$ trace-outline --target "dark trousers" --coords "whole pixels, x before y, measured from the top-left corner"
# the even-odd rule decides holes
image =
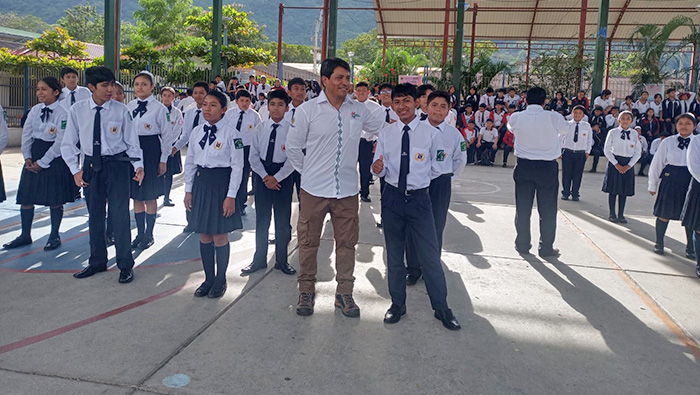
[[[503,164],[507,164],[508,157],[510,153],[514,150],[514,147],[504,144],[503,151]]]
[[[367,197],[369,193],[370,182],[372,178],[371,168],[373,157],[374,142],[361,138],[359,145],[359,153],[358,158],[360,178],[360,195],[363,197]]]
[[[443,310],[448,308],[447,301],[447,291],[445,277],[440,261],[440,253],[436,229],[432,213],[431,203],[427,188],[416,194],[407,196],[391,185],[386,184],[381,200],[385,242],[387,254],[388,278],[388,287],[393,303],[399,305],[406,305],[406,267],[403,260],[409,233],[414,245],[418,260],[421,265],[426,286],[433,310]]]
[[[653,159],[653,155],[651,155],[647,153],[643,153],[640,158],[639,162],[640,164],[640,168],[638,174],[643,174],[646,167],[650,165]]]
[[[443,241],[443,235],[447,217],[451,195],[451,174],[445,174],[431,181],[429,188],[429,193],[431,204],[433,217],[436,229],[439,251],[441,253]],[[406,262],[408,275],[418,278],[422,275],[421,267],[415,245],[409,232],[406,247]]]
[[[497,149],[493,149],[493,142],[482,142],[481,146],[478,149],[478,159],[482,165],[490,165],[494,162],[495,156]]]
[[[467,163],[472,163],[476,162],[476,151],[477,151],[475,142],[467,148]]]
[[[301,198],[300,197],[300,188],[301,176],[299,172],[295,170],[296,171],[293,171],[291,176],[293,183],[293,185],[296,190],[297,197],[297,201],[300,202]]]
[[[101,170],[91,172],[89,180],[84,180],[90,184],[84,188],[87,207],[89,214],[89,236],[90,252],[89,265],[94,266],[106,265],[108,261],[106,242],[105,223],[107,200],[109,200],[108,209],[115,239],[116,261],[119,269],[133,269],[134,262],[131,252],[131,242],[129,208],[131,172],[131,163],[126,161],[109,161],[103,163]]]
[[[537,206],[540,218],[540,235],[539,250],[546,252],[552,251],[556,230],[557,200],[557,193],[559,185],[558,174],[558,161],[541,161],[518,158],[517,164],[514,171],[516,210],[515,224],[517,233],[515,244],[519,250],[529,250],[531,246],[530,220],[535,196],[537,197]]]
[[[244,160],[242,178],[236,197],[236,209],[238,212],[243,213],[245,208],[245,205],[247,201],[247,187],[250,174],[251,170],[249,160],[250,146],[244,146]]]
[[[562,154],[562,195],[566,197],[572,196],[577,198],[580,196],[579,192],[586,160],[586,156],[585,152],[574,152],[570,150],[565,150]]]
[[[253,173],[253,180],[256,211],[256,250],[252,263],[262,265],[267,263],[269,229],[273,212],[274,212],[275,234],[275,262],[280,265],[287,263],[288,246],[291,238],[291,208],[293,188],[293,180],[290,176],[280,182],[281,190],[273,190],[266,187],[262,179],[257,173]]]

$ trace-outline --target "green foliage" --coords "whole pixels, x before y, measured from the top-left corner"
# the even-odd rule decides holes
[[[64,29],[60,27],[56,27],[46,31],[39,37],[26,43],[27,48],[37,52],[42,55],[51,58],[59,58],[64,57],[74,59],[83,59],[87,58],[86,45],[80,42],[74,41],[68,32]]]
[[[51,57],[43,56],[39,57],[30,55],[13,55],[8,48],[0,48],[0,70],[2,70],[17,75],[23,75],[25,66],[29,66],[39,74],[44,74],[40,77],[53,74],[62,67],[69,66],[80,70],[85,66],[85,62],[65,57]]]
[[[83,5],[77,5],[64,11],[65,15],[57,21],[57,24],[66,30],[75,40],[102,45],[104,41],[104,15],[98,12],[96,6],[92,5],[89,2]],[[120,40],[122,47],[127,47],[133,44],[133,36],[138,33],[136,26],[126,20],[121,22]]]
[[[550,51],[542,52],[532,59],[530,72],[532,79],[536,81],[537,85],[543,88],[551,95],[558,91],[562,91],[567,97],[571,97],[580,89],[576,82],[580,77],[581,68],[587,71],[584,74],[584,87],[587,87],[591,81],[593,60],[591,56],[586,54],[581,58],[579,55],[579,46],[571,46],[569,47],[561,47],[554,51]]]
[[[353,61],[356,64],[367,64],[374,61],[378,52],[382,50],[382,45],[377,38],[377,30],[376,28],[367,33],[363,33],[352,39],[347,40],[343,42],[338,52],[338,55],[349,62],[348,52],[354,52]]]
[[[388,48],[386,52],[385,64],[382,67],[382,55],[381,50],[376,56],[374,62],[365,66],[358,74],[359,79],[373,82],[382,81],[393,83],[398,83],[399,75],[415,75],[419,67],[428,65],[428,59],[422,54],[412,55],[408,52],[399,48]]]
[[[249,18],[249,13],[241,11],[242,6],[230,4],[222,7],[222,41],[224,30],[228,30],[228,43],[241,46],[248,46],[259,45],[266,39],[262,34],[259,25]],[[198,13],[193,13],[186,18],[185,26],[192,28],[194,34],[198,36],[202,35],[207,39],[211,40],[213,32],[213,16],[212,7],[209,7],[207,12],[200,9]]]
[[[122,49],[121,53],[124,58],[120,62],[120,67],[127,69],[138,69],[142,70],[146,68],[150,62],[151,65],[160,63],[161,56],[161,52],[156,49],[152,42],[149,41],[142,37],[137,36],[132,45],[126,48]]]
[[[504,71],[509,72],[509,64],[502,61],[494,62],[490,56],[485,53],[474,59],[473,65],[465,64],[462,67],[461,77],[462,93],[466,94],[471,86],[475,86],[479,92],[483,91],[486,87],[490,86],[494,77]]]
[[[313,54],[312,56],[313,47],[305,45],[294,44],[290,44],[283,42],[282,45],[282,61],[289,63],[313,63]],[[260,46],[264,49],[270,51],[273,55],[277,55],[277,42],[265,42]]]
[[[37,16],[31,15],[26,15],[20,16],[13,12],[7,13],[0,13],[0,26],[37,33],[41,33],[49,28],[50,25]],[[1,6],[0,9],[4,9]]]
[[[149,39],[157,46],[172,44],[178,42],[185,34],[183,27],[188,17],[197,14],[201,12],[201,8],[193,6],[192,0],[138,0],[141,9],[134,12],[134,17],[136,20],[139,33],[144,37]]]

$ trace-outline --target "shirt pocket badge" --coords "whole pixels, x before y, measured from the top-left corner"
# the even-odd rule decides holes
[[[235,149],[243,149],[244,147],[244,146],[243,142],[241,138],[236,138],[235,137],[234,142]]]
[[[114,135],[118,134],[119,130],[120,127],[117,125],[115,125],[110,127],[110,132],[113,136]]]
[[[441,162],[445,161],[446,155],[444,150],[439,150],[437,151],[436,160],[439,162]]]
[[[48,128],[48,134],[53,136],[54,135],[57,133],[57,128],[54,126],[52,126]]]
[[[425,154],[420,152],[419,152],[415,154],[414,157],[417,162],[423,162],[425,159]]]
[[[250,124],[247,126],[248,130],[252,131],[254,127],[253,124]]]
[[[148,123],[144,123],[144,128],[147,130],[152,130],[152,125]]]
[[[214,148],[217,150],[221,150],[223,147],[223,143],[219,141],[216,141],[214,144]]]

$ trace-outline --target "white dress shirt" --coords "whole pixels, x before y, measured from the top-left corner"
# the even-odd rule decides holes
[[[562,135],[562,148],[577,151],[584,151],[588,154],[590,154],[594,141],[593,136],[593,132],[589,123],[583,121],[577,122],[573,120],[568,122],[569,126],[569,133]],[[575,131],[577,123],[579,128],[579,129],[577,142],[574,142]]]
[[[604,99],[600,96],[599,96],[595,98],[594,103],[594,107],[597,106],[601,107],[604,110],[608,108],[609,107],[613,106],[613,102],[611,97],[607,98],[609,99]]]
[[[133,127],[130,114],[125,104],[110,100],[102,104],[100,114],[101,126],[101,156],[111,156],[125,152],[130,157],[139,159],[131,163],[134,169],[143,168],[143,155],[137,134]],[[67,124],[61,147],[62,157],[70,169],[72,174],[76,174],[81,170],[77,156],[82,152],[85,156],[93,156],[93,127],[97,104],[91,98],[73,105],[68,113]],[[79,141],[82,148],[76,147]]]
[[[189,139],[193,129],[197,126],[202,125],[206,122],[202,113],[201,109],[195,105],[189,107],[189,109],[184,112],[183,117],[183,126],[181,135],[177,141],[174,146],[179,150],[189,143]]]
[[[261,121],[264,121],[270,118],[269,110],[268,108],[268,104],[266,103],[265,105],[261,106],[260,107],[257,111],[261,119]]]
[[[251,169],[263,179],[269,175],[265,169],[262,161],[266,159],[268,147],[274,124],[278,124],[274,145],[274,149],[272,161],[275,163],[285,163],[282,167],[274,176],[277,181],[280,182],[288,177],[294,170],[292,164],[287,160],[286,149],[286,142],[289,129],[291,124],[287,120],[283,119],[278,123],[271,119],[267,119],[255,127],[252,139],[249,158]]]
[[[445,174],[453,174],[453,177],[457,177],[464,169],[467,161],[466,150],[466,144],[462,135],[457,129],[449,125],[446,121],[435,127],[431,125],[427,119],[423,123],[435,128],[438,132],[439,141],[435,158],[434,170],[438,170],[440,173],[431,173],[431,180]]]
[[[432,174],[441,174],[440,168],[435,167],[438,149],[440,143],[439,130],[421,121],[416,117],[408,125],[409,129],[409,170],[407,177],[406,189],[410,191],[426,188],[430,185]],[[402,151],[402,140],[404,126],[403,122],[399,121],[382,129],[379,135],[377,146],[375,151],[374,162],[383,156],[384,169],[377,175],[384,178],[386,183],[398,188]]]
[[[668,165],[686,167],[688,164],[688,148],[679,149],[680,140],[683,139],[680,135],[674,135],[663,140],[660,144],[650,166],[648,177],[648,191],[656,192],[660,183],[663,170]],[[692,134],[687,138],[692,139]]]
[[[644,103],[641,102],[641,100],[637,100],[634,105],[633,108],[638,110],[640,114],[644,115],[649,108],[650,108],[652,101],[648,100]]]
[[[380,107],[374,111],[381,112],[381,119],[386,122],[386,115],[388,112],[390,121],[398,121],[399,119],[398,115],[395,112],[392,107],[384,107],[384,106],[380,104]]]
[[[470,143],[471,143],[472,139],[479,136],[479,130],[476,128],[472,129],[474,130],[469,130],[468,127],[464,129],[466,136],[466,141]]]
[[[520,101],[520,96],[516,94],[516,95],[512,97],[508,94],[503,98],[506,104],[507,108],[508,107],[512,104],[517,106]]]
[[[81,86],[77,86],[75,90],[72,91],[65,87],[62,89],[62,93],[60,103],[67,111],[71,108],[72,96],[75,96],[75,100],[73,104],[80,102],[78,101],[86,100],[92,97],[92,93],[88,88]]]
[[[187,96],[187,97],[183,99],[178,103],[178,107],[183,114],[192,106],[197,104],[192,96]]]
[[[621,112],[622,111],[628,111],[632,112],[633,108],[634,110],[634,103],[632,103],[629,105],[625,102],[624,102],[619,106]]]
[[[484,128],[480,130],[481,142],[482,144],[486,143],[493,144],[498,138],[498,131],[494,126],[490,129]]]
[[[257,87],[257,93],[265,93],[267,97],[267,95],[270,91],[271,90],[271,86],[268,84],[258,84]],[[257,99],[257,96],[256,97]]]
[[[503,117],[507,114],[507,111],[503,110],[499,113],[498,114],[495,110],[491,112],[491,119],[493,120],[495,129],[499,129],[501,126],[503,121]]]
[[[6,118],[7,116],[2,106],[0,104],[0,154],[5,149],[8,143],[9,139],[9,130],[7,124]]]
[[[457,120],[457,111],[453,108],[451,108],[445,120],[446,123],[450,126],[456,128]]]
[[[244,146],[250,146],[252,139],[253,129],[262,121],[260,116],[253,108],[249,108],[244,111],[240,132],[243,139]],[[242,111],[238,108],[236,108],[226,112],[224,117],[231,125],[235,130]]]
[[[606,126],[609,128],[615,128],[620,126],[619,122],[617,118],[611,114],[608,114],[605,118]]]
[[[381,105],[371,100],[368,99],[364,101],[366,102],[360,102],[366,106],[370,113],[372,113],[382,107]],[[363,130],[361,135],[361,139],[362,138],[368,141],[376,141],[377,137],[377,135]]]
[[[687,150],[687,163],[688,169],[696,181],[700,182],[700,139],[697,138],[698,135],[693,135],[691,141]]]
[[[286,148],[288,159],[297,171],[301,173],[301,188],[313,196],[327,198],[343,198],[356,195],[359,191],[359,179],[357,169],[360,136],[363,130],[372,134],[377,134],[384,124],[384,113],[381,109],[371,113],[364,104],[345,97],[339,111],[330,104],[324,90],[319,96],[301,105],[296,112],[295,121],[288,134]],[[301,151],[306,148],[306,155]]]
[[[235,198],[241,182],[244,157],[243,145],[240,133],[224,119],[215,124],[217,130],[215,134],[216,138],[213,143],[209,144],[208,138],[203,149],[199,143],[205,135],[204,126],[212,126],[207,122],[198,126],[191,133],[185,164],[185,192],[192,192],[194,181],[198,167],[207,168],[232,168],[228,185],[227,197]]]
[[[167,118],[170,123],[172,131],[171,130],[171,135],[176,137],[172,144],[174,146],[177,141],[180,137],[183,130],[184,120],[182,112],[174,105],[172,105],[169,110],[166,106],[167,114]],[[168,152],[169,155],[172,150]]]
[[[51,161],[61,156],[61,144],[67,124],[67,120],[68,114],[65,108],[57,101],[46,107],[42,102],[33,106],[28,115],[22,132],[21,145],[22,152],[25,160],[32,158],[31,150],[34,140],[40,139],[41,140],[54,143],[44,155],[41,159],[34,158],[41,168],[49,168]],[[52,111],[44,122],[41,120],[42,108],[47,107]]]
[[[615,165],[619,163],[614,156],[628,157],[631,158],[628,164],[632,168],[641,157],[642,149],[638,134],[634,129],[629,129],[630,134],[629,139],[621,137],[623,129],[619,127],[609,130],[605,143],[604,153],[609,162]]]
[[[548,161],[555,160],[561,155],[561,139],[560,135],[566,135],[569,131],[569,125],[562,115],[557,112],[551,111],[545,111],[541,105],[534,105],[530,104],[525,111],[512,114],[509,119],[508,124],[508,129],[514,134],[514,152],[517,157],[532,160],[544,160]]]
[[[491,109],[495,108],[495,100],[496,96],[494,95],[488,96],[490,95],[484,94],[483,94],[480,99],[479,104],[485,104],[487,108],[487,109]]]
[[[664,141],[660,138],[657,138],[652,141],[649,151],[650,154],[653,155],[655,154],[659,147],[661,142]]]
[[[653,109],[655,117],[659,118],[661,113],[662,107],[662,103],[656,104],[656,102],[652,101],[650,101],[649,107]]]
[[[139,136],[159,136],[161,149],[160,162],[167,163],[167,159],[170,154],[173,144],[179,135],[174,135],[175,132],[168,120],[168,109],[151,95],[143,101],[147,102],[146,108],[147,110],[144,114],[139,113],[134,116],[133,113],[138,107],[138,102],[141,99],[134,99],[127,104],[127,108],[132,115],[134,129]]]
[[[486,120],[490,118],[491,114],[491,112],[487,110],[483,111],[483,112],[479,110],[474,113],[474,119],[476,126],[480,129],[484,128],[485,126]]]

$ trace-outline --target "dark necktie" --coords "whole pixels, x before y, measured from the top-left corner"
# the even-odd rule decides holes
[[[208,139],[208,144],[210,145],[215,141],[216,137],[216,133],[217,129],[216,125],[208,126],[210,125],[204,125],[204,135],[202,139],[200,140],[199,144],[202,149],[204,149],[206,145]]]
[[[95,107],[95,112],[93,128],[93,150],[92,154],[93,162],[92,167],[94,171],[100,171],[102,162],[101,158],[102,154],[101,149],[101,118],[100,111],[104,108],[100,106]]]
[[[388,108],[384,111],[386,111],[385,121],[386,123],[390,123],[390,114],[389,116],[390,109]]]
[[[51,108],[45,106],[45,107],[42,108],[40,117],[42,122],[44,122],[48,121],[49,115],[54,111],[50,109]]]
[[[628,139],[626,140],[631,140],[630,135],[630,131],[628,130],[623,130],[621,133],[621,139],[623,140]]]
[[[138,114],[142,117],[147,111],[147,106],[148,102],[146,101],[137,100],[138,106],[133,112],[132,115],[135,119],[137,115]]]
[[[409,157],[410,150],[409,135],[410,127],[406,124],[403,129],[403,134],[402,136],[401,149],[400,168],[399,173],[398,188],[402,193],[406,191],[407,185],[407,176],[409,172],[409,163],[410,155]]]
[[[172,105],[165,107],[167,108],[169,113],[173,112],[172,111]]]
[[[239,132],[241,131],[242,123],[245,112],[241,110],[239,118],[237,122],[236,128]]]
[[[684,138],[680,136],[677,137],[678,143],[678,148],[682,150],[688,148],[691,138]]]
[[[197,108],[196,113],[193,123],[192,128],[193,129],[199,125],[200,116],[201,110]]]
[[[420,116],[420,120],[423,121],[427,119],[428,115],[424,113],[423,112]]]
[[[273,124],[272,126],[272,130],[269,141],[267,149],[266,157],[265,161],[272,164],[273,160],[277,130],[279,126],[279,124]]]
[[[574,138],[573,139],[574,143],[578,142],[579,127],[579,123],[577,121],[574,134]]]
[[[71,94],[71,105],[75,104],[76,100],[75,99],[75,91],[72,91]]]
[[[296,108],[293,108],[292,111],[292,123],[293,123],[295,118],[295,114]]]

